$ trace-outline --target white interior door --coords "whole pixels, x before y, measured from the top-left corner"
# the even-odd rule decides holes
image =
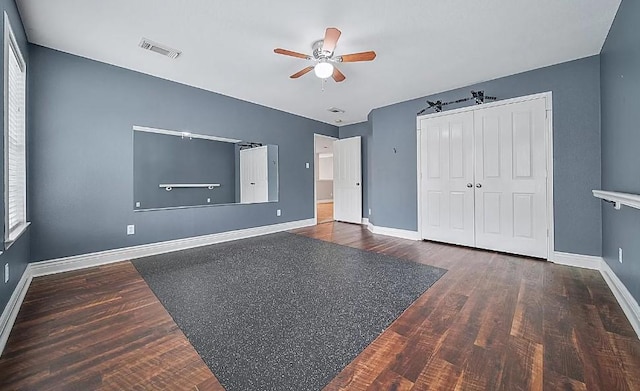
[[[267,146],[263,146],[249,149],[244,149],[240,151],[240,197],[242,203],[247,203],[268,202],[268,155]]]
[[[251,149],[253,156],[253,176],[251,184],[254,188],[254,198],[253,202],[268,202],[268,155],[267,146],[256,147]]]
[[[361,152],[361,139],[359,136],[350,138],[335,140],[333,143],[333,166],[334,172],[333,176],[334,196],[334,219],[338,221],[348,222],[360,224],[362,219]]]
[[[476,110],[474,114],[475,144],[475,233],[477,247],[546,258],[547,254],[546,181],[545,98]]]
[[[253,188],[250,184],[252,181],[253,174],[251,173],[253,164],[252,159],[253,155],[251,153],[249,149],[240,150],[240,197],[241,203],[249,203],[253,202],[254,196]]]
[[[421,119],[420,145],[421,155],[420,165],[421,179],[421,231],[423,239],[441,241],[470,246],[474,246],[474,225],[473,118],[473,112],[465,112],[457,114]]]

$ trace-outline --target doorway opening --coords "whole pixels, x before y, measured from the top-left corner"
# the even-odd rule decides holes
[[[316,134],[314,136],[314,199],[315,217],[318,224],[334,221],[333,187],[333,142],[337,139],[332,137]]]

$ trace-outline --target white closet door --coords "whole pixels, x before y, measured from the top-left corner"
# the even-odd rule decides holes
[[[533,100],[474,111],[475,147],[475,230],[477,247],[547,258],[546,185],[545,98]]]
[[[361,141],[360,136],[333,141],[333,162],[334,174],[333,178],[334,190],[334,219],[338,221],[348,222],[360,224],[362,219],[362,200],[361,171]]]
[[[423,119],[420,126],[421,172],[421,231],[424,239],[474,246],[474,240],[473,135],[473,112],[464,112],[456,114]]]

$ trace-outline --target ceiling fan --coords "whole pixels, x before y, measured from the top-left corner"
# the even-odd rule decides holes
[[[336,28],[330,27],[326,29],[324,39],[316,41],[312,45],[312,55],[308,55],[279,48],[274,49],[275,53],[303,59],[316,62],[315,66],[309,66],[290,76],[290,78],[295,79],[313,70],[316,76],[322,79],[326,79],[331,77],[337,82],[341,82],[346,79],[345,75],[334,65],[336,63],[349,62],[372,61],[376,56],[375,51],[369,51],[344,55],[336,56],[334,52],[336,44],[342,32]]]

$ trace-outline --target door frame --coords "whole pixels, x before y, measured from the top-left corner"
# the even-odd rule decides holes
[[[318,162],[316,150],[317,144],[316,145],[317,138],[323,138],[333,140],[337,140],[340,138],[336,137],[329,136],[322,134],[314,133],[313,156],[313,167],[314,179],[313,183],[314,191],[313,201],[314,217],[314,225],[317,225],[317,192],[318,170]]]
[[[546,168],[547,172],[546,185],[546,201],[547,216],[546,220],[547,228],[547,261],[552,260],[555,249],[554,230],[554,207],[553,203],[554,199],[554,182],[553,175],[554,171],[553,152],[553,112],[552,91],[540,93],[508,99],[446,111],[419,116],[416,118],[417,162],[417,230],[421,241],[422,239],[422,203],[421,184],[422,180],[421,165],[421,120],[454,114],[528,101],[543,98],[545,98],[545,109],[546,127],[545,132],[546,154]]]

